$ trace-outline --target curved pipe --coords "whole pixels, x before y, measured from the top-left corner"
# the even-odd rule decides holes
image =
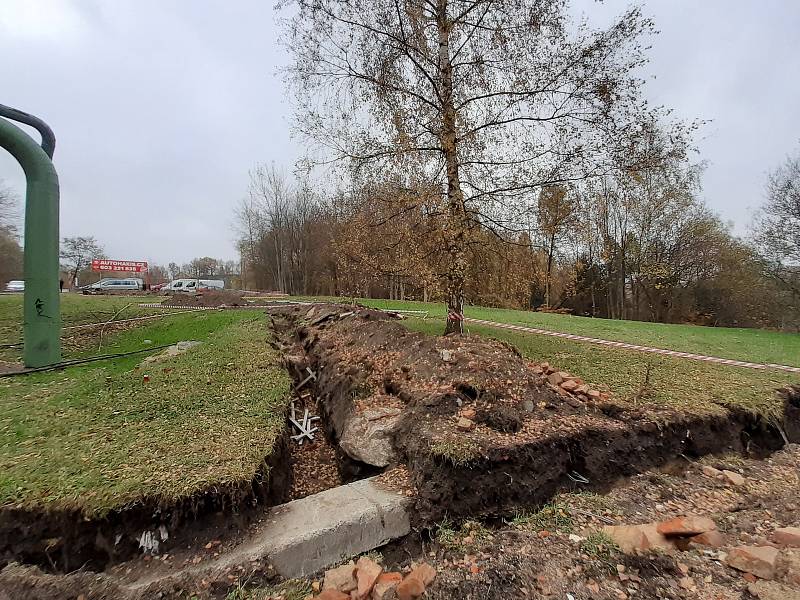
[[[60,331],[61,325],[59,279],[59,186],[57,174],[47,150],[53,151],[55,139],[50,128],[39,119],[14,110],[14,115],[43,132],[43,143],[41,147],[31,136],[10,121],[0,117],[0,147],[6,149],[21,165],[26,177],[26,189],[24,239],[24,272],[25,282],[24,305],[24,341],[23,358],[26,367],[39,367],[60,362]]]
[[[41,147],[51,160],[53,157],[56,143],[56,139],[53,131],[43,120],[33,115],[5,105],[0,104],[0,116],[34,127],[41,134]]]

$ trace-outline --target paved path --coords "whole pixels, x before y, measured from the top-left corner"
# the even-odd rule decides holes
[[[719,364],[763,370],[778,370],[795,373],[800,373],[800,367],[775,364],[762,364],[676,351],[650,347],[616,341],[606,340],[536,328],[515,325],[465,317],[465,322],[498,328],[562,338],[630,350],[657,354]]]

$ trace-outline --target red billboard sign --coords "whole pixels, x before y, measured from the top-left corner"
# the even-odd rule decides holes
[[[93,271],[139,272],[147,271],[148,267],[148,263],[145,261],[126,261],[99,259],[93,259],[91,262],[91,267]]]

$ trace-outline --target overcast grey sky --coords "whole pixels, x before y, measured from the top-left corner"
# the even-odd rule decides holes
[[[232,210],[246,190],[248,169],[258,162],[274,162],[290,170],[302,149],[290,138],[288,106],[277,69],[285,63],[270,0],[0,0],[0,102],[40,115],[54,128],[58,141],[55,159],[61,182],[61,236],[94,235],[114,259],[184,262],[197,255],[235,258]],[[752,210],[760,204],[766,174],[800,144],[800,5],[798,1],[654,0],[644,4],[645,13],[654,18],[661,33],[652,42],[648,96],[652,102],[674,108],[678,117],[713,120],[699,135],[700,158],[709,162],[702,194],[710,206],[743,233]],[[575,6],[602,25],[630,3],[613,0],[600,5],[587,0]],[[6,153],[0,151],[0,177],[22,197],[25,183],[20,169]]]

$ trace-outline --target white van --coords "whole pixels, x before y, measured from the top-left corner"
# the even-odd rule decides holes
[[[112,278],[103,278],[97,282],[80,288],[85,294],[98,293],[107,293],[131,291],[138,291],[143,289],[144,285],[142,279],[136,278],[116,279]]]
[[[183,293],[195,293],[199,291],[212,290],[220,290],[224,289],[224,280],[185,279],[178,279],[173,281],[161,288],[161,292],[166,294]]]

